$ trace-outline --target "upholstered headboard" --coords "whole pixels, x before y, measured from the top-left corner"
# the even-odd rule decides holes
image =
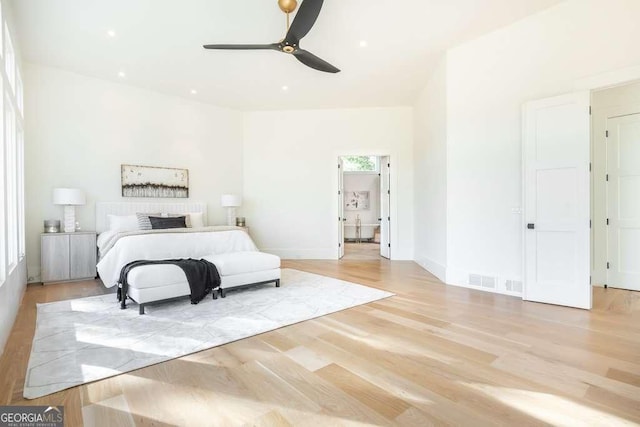
[[[138,213],[166,213],[173,214],[193,212],[202,212],[206,226],[207,216],[207,207],[206,203],[200,202],[104,202],[98,202],[96,205],[96,231],[100,233],[108,229],[108,215],[130,215]]]

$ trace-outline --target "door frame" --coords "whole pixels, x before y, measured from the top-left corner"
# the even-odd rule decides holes
[[[379,204],[380,232],[380,240],[379,255],[384,258],[391,259],[391,238],[390,234],[391,224],[391,201],[390,186],[391,182],[390,178],[391,172],[391,158],[388,156],[378,156],[379,168],[379,185],[378,192],[380,196]],[[387,208],[386,213],[383,212],[385,204]],[[386,227],[382,226],[386,221]],[[386,200],[382,201],[384,197]],[[385,189],[387,190],[385,195]]]
[[[583,78],[574,82],[574,91],[585,90],[589,90],[593,98],[593,92],[636,83],[640,83],[640,66],[633,66]],[[591,233],[591,262],[590,269],[592,277],[600,278],[604,273],[596,267],[595,262],[597,262],[594,243],[596,229],[592,226]],[[596,133],[600,128],[600,123],[594,120],[595,116],[592,111],[591,120],[591,134],[590,147],[591,163],[594,163],[595,144],[600,140]],[[592,169],[591,178],[591,206],[590,215],[593,221],[595,217],[595,201],[593,196],[594,192],[594,180],[599,171]],[[592,280],[592,286],[596,284],[600,286]],[[606,270],[603,275],[606,277]]]
[[[606,183],[604,202],[606,206],[606,248],[605,252],[606,258],[606,268],[605,273],[606,279],[604,287],[609,286],[618,289],[623,289],[636,291],[640,290],[630,287],[623,287],[621,282],[612,281],[612,269],[621,267],[621,252],[617,250],[617,257],[612,257],[612,247],[617,246],[612,243],[612,238],[615,238],[616,232],[615,226],[618,222],[610,210],[612,204],[610,198],[613,188],[615,192],[615,183],[619,181],[619,177],[612,173],[609,167],[610,156],[612,147],[610,138],[618,134],[611,130],[616,127],[610,127],[610,121],[634,117],[636,121],[640,115],[640,105],[636,104],[632,104],[619,108],[626,111],[625,113],[606,117],[605,121],[607,135],[605,148],[606,152],[604,165],[607,178]],[[614,201],[613,205],[620,204],[620,193],[618,190],[617,197]],[[613,262],[610,270],[609,268],[609,261]],[[618,155],[621,145],[617,145]],[[610,175],[614,178],[609,179]]]
[[[594,91],[602,90],[635,83],[640,82],[640,67],[634,66],[583,78],[574,82],[573,91],[566,92],[578,92],[588,90],[592,99]],[[526,251],[525,241],[526,225],[526,219],[523,212],[521,219],[521,253],[523,285],[524,285],[526,262],[525,263]],[[526,196],[525,190],[526,178],[526,171],[524,165],[524,153],[523,151],[521,163],[521,179],[522,183],[521,196],[521,203],[522,209],[524,209]],[[595,139],[594,136],[594,117],[592,113],[590,116],[590,163],[593,164]],[[594,211],[594,171],[592,170],[590,176],[590,207],[589,216],[593,221]],[[594,229],[592,226],[590,234],[590,250],[591,254],[589,267],[592,274],[594,270],[594,258],[593,254],[594,248]],[[522,138],[524,138],[524,119],[522,122]],[[528,99],[522,103],[522,106],[531,101],[536,99]],[[523,148],[524,139],[520,141]],[[524,300],[524,291],[524,287],[522,298]]]
[[[339,196],[336,190],[339,186],[338,177],[335,173],[336,166],[340,157],[349,156],[377,156],[379,157],[388,156],[391,165],[390,172],[390,189],[391,193],[390,202],[390,215],[391,217],[390,226],[391,260],[398,259],[393,256],[399,252],[392,249],[397,248],[398,244],[399,229],[397,220],[398,214],[398,203],[396,195],[398,190],[397,177],[398,176],[397,169],[394,165],[398,157],[397,153],[391,150],[369,149],[359,149],[357,150],[334,151],[330,168],[327,173],[331,173],[332,178],[331,183],[333,197],[332,210],[332,218],[335,218],[335,214],[338,210]],[[339,232],[338,227],[334,227],[333,237],[334,247],[336,251],[334,259],[339,259],[340,252],[339,243]]]
[[[594,286],[608,286],[608,272],[606,265],[608,254],[608,232],[602,225],[607,217],[607,187],[606,183],[607,165],[607,138],[605,132],[608,127],[608,121],[614,118],[623,117],[633,113],[629,113],[630,109],[640,111],[640,104],[629,104],[622,106],[613,106],[600,109],[593,109],[592,122],[592,160],[593,164],[592,175],[592,196],[591,217],[594,222],[591,232],[592,249],[591,258],[591,271]],[[599,196],[596,201],[596,195]]]
[[[344,162],[340,156],[338,159],[338,260],[343,259],[345,252],[345,240],[344,236],[345,228],[345,220],[344,213],[345,215],[344,202]]]

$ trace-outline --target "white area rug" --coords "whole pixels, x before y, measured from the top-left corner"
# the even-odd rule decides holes
[[[145,315],[139,315],[137,305],[129,302],[127,310],[120,310],[115,294],[104,295],[37,305],[37,322],[24,389],[24,398],[32,399],[85,383],[102,379],[303,321],[391,296],[391,293],[327,277],[289,269],[282,269],[281,288],[265,285],[227,293],[227,298],[214,300],[209,296],[197,305],[191,305],[188,299],[148,306]]]

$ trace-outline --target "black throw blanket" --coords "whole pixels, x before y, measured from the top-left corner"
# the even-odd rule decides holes
[[[191,303],[196,304],[202,300],[210,291],[220,286],[221,281],[219,274],[215,265],[205,260],[187,259],[170,259],[168,260],[140,260],[131,262],[124,266],[121,271],[119,281],[121,287],[118,291],[118,296],[121,303],[121,308],[126,308],[126,300],[128,288],[128,274],[134,268],[145,265],[168,264],[176,265],[184,271],[191,290]]]

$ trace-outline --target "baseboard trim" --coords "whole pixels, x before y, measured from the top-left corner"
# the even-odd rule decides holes
[[[446,266],[443,265],[426,257],[421,257],[423,258],[416,259],[415,262],[443,282],[446,283]]]

